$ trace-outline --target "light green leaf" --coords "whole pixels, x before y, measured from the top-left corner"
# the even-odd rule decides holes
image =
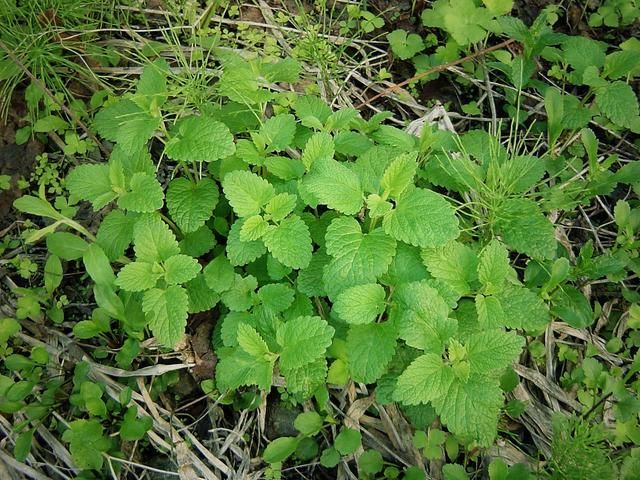
[[[89,245],[85,240],[69,232],[54,232],[46,237],[47,248],[49,252],[67,261],[79,259],[83,256]]]
[[[69,127],[68,123],[60,117],[53,115],[49,115],[40,118],[36,121],[32,128],[34,132],[42,133],[46,133],[54,131],[63,131]]]
[[[326,295],[323,283],[323,277],[324,267],[329,263],[330,258],[323,249],[313,253],[310,264],[306,268],[299,271],[297,279],[297,290],[310,297],[317,296],[322,296]]]
[[[607,85],[596,89],[596,96],[595,101],[603,114],[616,124],[623,127],[631,127],[633,119],[638,116],[639,112],[638,100],[634,91],[628,84],[622,81],[615,81]]]
[[[113,210],[103,218],[97,233],[97,241],[111,261],[114,261],[123,255],[133,239],[134,224],[136,220],[131,214],[127,215],[122,210]]]
[[[327,376],[327,363],[325,358],[322,356],[311,363],[302,366],[297,368],[289,369],[281,369],[281,372],[285,379],[287,388],[290,392],[300,396],[304,399],[308,399],[320,388],[324,387]]]
[[[441,247],[423,249],[421,253],[424,263],[432,276],[445,282],[451,286],[461,296],[469,293],[477,277],[477,258],[475,252],[469,247],[457,241],[453,241]]]
[[[372,383],[379,379],[386,371],[395,353],[397,332],[394,326],[388,322],[363,325],[355,325],[350,328],[347,337],[347,359],[350,373],[356,382]]]
[[[185,234],[179,244],[180,249],[182,253],[194,257],[200,257],[211,251],[216,244],[216,241],[213,233],[205,224],[195,231]]]
[[[150,213],[162,208],[164,201],[164,193],[162,187],[156,178],[145,173],[135,173],[131,179],[130,186],[130,190],[118,199],[118,206],[124,209],[141,213]]]
[[[217,293],[221,293],[232,288],[235,276],[235,273],[233,267],[227,258],[223,255],[219,255],[206,266],[203,271],[204,277],[208,286]]]
[[[264,307],[268,309],[270,312],[277,313],[283,312],[289,308],[293,302],[294,298],[294,290],[286,284],[267,284],[259,289],[257,296],[261,301]]]
[[[240,323],[237,328],[237,341],[239,346],[248,354],[258,359],[264,359],[270,352],[266,343],[254,328],[244,323]]]
[[[278,222],[282,220],[294,210],[297,202],[297,196],[289,193],[280,193],[270,200],[265,207],[265,212],[269,215],[273,221]]]
[[[355,214],[361,209],[363,203],[364,195],[358,175],[343,164],[333,160],[328,160],[314,167],[311,173],[306,176],[303,183],[310,193],[314,195],[320,204],[326,205],[330,208],[348,215]]]
[[[52,294],[61,283],[63,278],[63,271],[61,262],[59,257],[51,253],[47,259],[44,268],[44,282],[47,293]],[[0,327],[0,339],[3,338]],[[0,340],[0,345],[2,345],[2,340]]]
[[[467,358],[470,364],[471,374],[480,374],[497,378],[503,373],[505,369],[518,359],[524,345],[524,338],[513,332],[505,332],[500,329],[492,329],[471,335],[466,342],[467,350]]]
[[[232,135],[227,126],[206,116],[191,116],[179,121],[172,130],[172,137],[166,145],[165,152],[171,159],[188,162],[195,162],[202,161],[209,162],[228,157],[235,152],[235,145]]]
[[[246,218],[243,223],[240,233],[240,240],[244,242],[255,241],[260,239],[270,229],[269,223],[260,215],[255,215]]]
[[[483,0],[483,4],[487,7],[490,12],[497,16],[506,14],[510,13],[513,7],[513,0]]]
[[[340,217],[333,220],[326,232],[326,250],[332,259],[325,269],[323,277],[326,289],[330,295],[334,295],[349,287],[364,283],[373,283],[383,274],[387,271],[395,253],[396,241],[387,235],[380,229],[376,229],[367,234],[363,234],[359,223],[354,218],[346,217]]]
[[[410,188],[398,197],[396,208],[384,216],[383,223],[384,232],[396,239],[415,246],[426,247],[436,247],[441,246],[454,239],[459,235],[458,220],[451,205],[438,193],[428,190],[417,188]]]
[[[164,277],[166,282],[170,285],[185,283],[194,278],[201,271],[201,266],[195,258],[182,254],[178,254],[171,257],[164,262],[165,273]]]
[[[271,385],[273,374],[273,362],[269,360],[260,360],[250,355],[241,349],[236,349],[231,355],[221,358],[218,363],[216,369],[216,381],[218,389],[222,392],[235,389],[243,385],[256,385],[263,390],[268,390]]]
[[[27,195],[23,195],[23,196],[15,200],[13,204],[14,208],[22,212],[37,216],[59,220],[63,219],[63,216],[57,211],[53,207],[49,202],[38,197]]]
[[[83,255],[83,262],[87,272],[96,284],[111,285],[113,284],[116,278],[114,274],[108,258],[99,245],[92,243],[86,250]]]
[[[310,171],[314,165],[323,165],[333,159],[335,152],[334,142],[332,136],[325,132],[318,132],[309,138],[302,154],[302,161],[307,171]]]
[[[253,300],[254,292],[257,287],[257,282],[256,278],[250,275],[243,277],[239,275],[235,275],[232,287],[222,293],[222,302],[232,311],[241,312],[250,309],[253,304]]]
[[[373,322],[379,314],[385,310],[385,291],[383,287],[376,283],[369,283],[348,288],[338,295],[333,306],[333,311],[344,321],[351,324],[363,324]]]
[[[277,332],[277,340],[282,349],[280,353],[280,364],[283,369],[290,369],[297,368],[312,362],[325,353],[332,341],[334,331],[333,327],[329,326],[326,321],[316,316],[303,316],[288,321],[280,326]]]
[[[189,300],[189,313],[197,313],[210,310],[219,302],[220,296],[213,290],[209,288],[202,273],[201,273],[184,285],[186,287]]]
[[[489,381],[481,376],[471,376],[468,382],[464,383],[456,379],[452,382],[446,394],[434,400],[433,404],[436,410],[440,415],[442,421],[451,432],[462,437],[468,437],[478,442],[481,446],[486,447],[490,446],[494,440],[497,433],[497,426],[498,416],[504,400],[497,380]]]
[[[308,95],[304,96],[300,95],[295,99],[294,107],[296,114],[304,126],[316,128],[321,128],[325,121],[332,113],[331,108],[321,99],[317,97]]]
[[[152,332],[160,344],[167,347],[172,348],[184,335],[188,313],[189,299],[186,291],[182,286],[173,285],[163,289],[156,288],[145,291],[142,306]]]
[[[304,174],[304,165],[300,160],[282,156],[269,156],[264,160],[264,164],[268,171],[270,173],[278,178],[286,181],[301,178]]]
[[[484,291],[488,294],[492,294],[501,291],[508,277],[512,271],[509,261],[508,252],[502,243],[497,240],[493,240],[486,245],[480,254],[478,265],[478,277],[480,281],[484,286]]]
[[[485,296],[478,294],[475,299],[475,303],[479,326],[482,329],[488,329],[497,328],[505,325],[506,321],[504,311],[500,302],[496,297],[490,296]]]
[[[259,133],[269,147],[269,151],[281,151],[290,146],[293,141],[296,129],[296,124],[294,116],[290,114],[280,114],[270,118],[264,122]]]
[[[533,292],[527,288],[514,286],[509,286],[499,293],[495,295],[503,309],[504,313],[505,326],[512,328],[520,328],[532,331],[538,331],[544,328],[550,322],[550,316],[548,308],[542,300]]]
[[[158,280],[164,274],[159,264],[137,261],[125,265],[118,274],[115,284],[120,288],[128,291],[135,292],[143,291],[155,287]]]
[[[91,202],[93,209],[97,211],[105,206],[117,197],[117,193],[112,190],[109,174],[109,166],[102,164],[85,164],[75,168],[69,173],[65,179],[65,184],[72,196],[79,199]]]
[[[455,377],[453,370],[450,366],[445,365],[440,355],[428,353],[414,360],[398,378],[393,396],[394,400],[401,402],[407,405],[417,405],[421,403],[435,402],[447,396],[447,394]],[[457,399],[451,399],[450,402],[455,404]]]
[[[103,428],[98,420],[86,420],[82,419],[70,422],[68,430],[64,431],[62,438],[64,442],[70,443],[70,451],[74,462],[78,468],[85,469],[94,469],[98,470],[102,468],[104,458],[101,453],[108,451],[111,446],[111,442],[107,437],[103,436]]]
[[[228,235],[226,249],[228,257],[232,265],[237,266],[245,265],[252,262],[260,257],[266,252],[266,248],[264,244],[261,240],[245,242],[240,240],[240,232],[244,223],[244,219],[238,219],[231,227]]]
[[[219,194],[217,186],[211,179],[204,178],[195,184],[182,176],[171,181],[167,190],[166,198],[167,202],[167,207],[172,218],[181,230],[186,233],[193,232],[204,225],[205,222],[211,217],[219,199]]]
[[[154,262],[162,262],[174,255],[176,255],[180,252],[178,244],[174,235],[170,230],[167,224],[158,217],[154,215],[150,215],[139,218],[134,227],[134,249],[136,254],[137,260],[153,263]]]
[[[413,184],[413,179],[417,170],[418,166],[416,161],[417,153],[408,153],[399,156],[388,166],[381,180],[380,185],[385,195],[396,198],[402,194],[409,186]]]
[[[246,217],[259,214],[261,208],[275,196],[275,192],[273,186],[266,180],[253,173],[246,171],[234,171],[227,174],[222,181],[224,193],[235,212],[241,217]]]
[[[284,436],[275,439],[268,445],[263,454],[263,458],[265,462],[271,464],[281,462],[285,460],[295,452],[300,440],[298,437],[288,437]]]
[[[502,235],[504,242],[519,252],[524,253],[535,259],[549,259],[555,257],[556,249],[556,243],[553,226],[540,210],[533,200],[522,198],[506,200],[496,213],[496,227]]]
[[[402,60],[407,60],[413,57],[418,53],[425,49],[425,45],[421,37],[414,33],[408,34],[406,30],[398,29],[386,35],[386,37],[395,56],[396,56]]]
[[[264,234],[263,239],[265,245],[271,254],[284,265],[295,269],[306,268],[310,263],[313,249],[309,229],[299,216],[293,215],[280,222],[278,226],[271,226],[268,231]]]

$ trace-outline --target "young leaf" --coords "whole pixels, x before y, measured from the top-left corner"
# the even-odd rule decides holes
[[[239,323],[237,330],[237,337],[238,345],[248,354],[258,359],[264,359],[270,352],[266,343],[254,328],[244,323]]]
[[[97,420],[85,420],[83,419],[70,422],[69,429],[64,432],[62,436],[62,440],[70,444],[70,451],[74,461],[79,468],[84,469],[94,469],[98,470],[102,468],[104,458],[101,454],[110,448],[110,440],[103,435],[103,428]]]
[[[218,202],[219,196],[218,188],[212,180],[205,178],[196,183],[194,183],[185,178],[180,177],[171,181],[167,190],[166,198],[167,202],[167,207],[172,218],[181,230],[186,233],[193,232],[202,227],[207,220],[211,217]]]
[[[232,288],[234,280],[235,274],[233,267],[224,255],[219,255],[206,266],[203,271],[204,277],[208,286],[217,293],[221,293]]]
[[[232,265],[237,266],[245,265],[252,262],[260,257],[266,252],[266,248],[264,244],[261,240],[251,241],[240,241],[240,234],[245,219],[238,219],[231,227],[227,238],[226,253]]]
[[[235,171],[227,174],[222,181],[224,193],[237,215],[241,217],[246,217],[259,214],[261,208],[275,196],[275,192],[273,186],[266,180],[253,173],[245,171]]]
[[[162,118],[152,116],[142,108],[132,101],[128,99],[122,99],[103,108],[96,115],[94,121],[95,127],[99,134],[108,140],[118,143],[123,150],[131,154],[139,151],[144,148],[148,141],[153,135],[160,125]]]
[[[440,355],[428,353],[414,360],[398,378],[393,398],[407,405],[417,405],[421,403],[434,402],[446,395],[455,377],[454,373],[452,368],[444,363]]]
[[[263,235],[263,240],[266,247],[273,256],[284,265],[294,269],[298,269],[307,267],[311,260],[313,247],[308,227],[300,217],[296,215],[292,215],[281,222],[276,226],[271,226],[267,232]]]
[[[480,255],[478,265],[478,277],[480,281],[484,286],[484,289],[487,294],[492,294],[501,291],[504,284],[512,270],[509,261],[508,252],[504,245],[497,240],[492,240],[483,250]]]
[[[187,282],[194,278],[201,270],[201,266],[195,258],[182,254],[178,254],[167,259],[164,265],[165,270],[164,279],[169,285],[182,284]]]
[[[364,324],[373,322],[379,314],[383,312],[385,308],[385,291],[383,287],[376,283],[370,283],[348,288],[338,295],[333,306],[333,311],[343,320],[351,324]]]
[[[81,258],[89,246],[87,242],[78,236],[68,232],[55,232],[45,237],[48,251],[66,261],[75,260]]]
[[[99,245],[92,243],[86,250],[83,255],[83,262],[87,272],[96,284],[113,285],[116,278],[114,274],[108,258]]]
[[[544,303],[535,293],[528,289],[523,287],[510,286],[495,295],[503,309],[504,313],[505,326],[512,328],[520,328],[533,331],[538,331],[544,328],[550,322],[550,316],[548,308]]]
[[[277,438],[268,445],[263,454],[264,461],[271,464],[284,461],[285,460],[294,453],[300,441],[299,437],[285,437],[287,436]]]
[[[145,291],[142,306],[152,332],[160,344],[167,347],[172,348],[184,335],[188,313],[188,296],[186,291],[182,286],[173,285],[163,289],[155,288]]]
[[[137,261],[125,265],[118,274],[115,284],[120,288],[128,291],[135,292],[143,291],[155,287],[158,280],[163,274],[162,270],[159,265],[141,261]]]
[[[452,287],[461,296],[469,293],[473,284],[476,280],[477,276],[477,258],[475,252],[469,247],[457,241],[453,241],[441,247],[423,249],[421,253],[422,258],[430,274],[437,279],[442,280]]]
[[[266,143],[269,147],[269,151],[282,151],[289,147],[293,141],[296,129],[296,123],[293,115],[287,114],[280,114],[270,118],[265,122],[263,124],[260,130],[260,134],[264,139]]]
[[[409,186],[413,184],[413,179],[417,170],[416,153],[399,155],[387,168],[381,180],[380,185],[385,195],[396,198],[402,194]]]
[[[471,335],[467,341],[467,356],[470,366],[472,374],[476,373],[489,376],[498,377],[502,374],[506,367],[510,366],[517,359],[521,352],[524,345],[524,338],[513,332],[505,332],[500,329],[495,329],[491,330],[487,330]]]
[[[333,327],[329,326],[326,321],[316,316],[303,316],[288,321],[280,326],[277,332],[277,339],[282,349],[280,353],[280,364],[282,368],[287,369],[297,368],[312,362],[323,354],[331,343],[334,331]]]
[[[144,213],[150,213],[162,208],[164,201],[164,193],[162,187],[156,178],[145,173],[135,173],[131,179],[130,186],[130,190],[118,199],[118,207],[135,212]]]
[[[451,205],[439,193],[419,188],[410,188],[397,198],[397,204],[395,209],[385,215],[383,219],[383,228],[386,233],[396,239],[415,246],[426,247],[435,247],[443,245],[459,236],[458,220]]]
[[[615,81],[607,85],[596,89],[596,97],[595,101],[602,113],[619,126],[626,127],[631,127],[633,119],[639,115],[639,106],[636,94],[628,84],[622,81]]]
[[[335,150],[334,142],[332,136],[325,132],[318,132],[309,138],[305,146],[302,156],[302,161],[306,170],[310,171],[314,165],[319,165],[327,163],[334,158]]]
[[[285,311],[290,307],[294,300],[294,290],[286,284],[266,284],[258,290],[257,296],[261,301],[263,306],[271,312],[278,313]]]
[[[220,359],[216,368],[216,381],[218,389],[223,392],[235,389],[242,385],[256,385],[263,390],[268,390],[271,385],[273,374],[273,362],[268,360],[257,359],[241,349],[236,349],[233,353]]]
[[[114,261],[123,255],[133,239],[133,234],[135,219],[133,215],[127,214],[120,210],[113,210],[103,218],[97,233],[97,241],[109,259],[109,260]]]
[[[172,137],[166,144],[166,153],[171,159],[187,162],[194,162],[201,161],[210,162],[228,157],[235,152],[235,145],[232,135],[227,126],[206,116],[190,116],[177,122],[172,131]]]
[[[189,299],[189,313],[197,313],[210,310],[220,301],[220,295],[208,287],[204,275],[201,273],[184,285],[187,290],[187,292]]]
[[[52,294],[61,283],[63,278],[63,272],[62,265],[58,256],[51,254],[48,258],[45,264],[44,271],[44,282],[47,293]],[[1,332],[0,334],[0,338],[2,338]]]
[[[358,175],[343,164],[332,159],[316,165],[310,174],[305,177],[304,182],[305,187],[316,197],[319,203],[326,205],[330,208],[348,215],[356,214],[361,209],[363,202],[363,190]]]
[[[170,230],[167,224],[158,217],[154,215],[149,215],[139,219],[135,225],[134,230],[134,249],[136,254],[137,260],[151,263],[156,262],[162,262],[179,253],[179,247],[174,235]]]
[[[340,217],[332,221],[326,232],[326,251],[333,258],[324,271],[325,288],[336,294],[349,287],[364,283],[371,283],[376,281],[378,277],[387,271],[395,253],[396,241],[377,228],[368,234],[363,234],[359,223],[355,219],[348,217]]]

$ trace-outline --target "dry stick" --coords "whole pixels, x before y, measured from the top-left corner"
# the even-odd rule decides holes
[[[510,39],[457,60],[449,63],[438,65],[390,87],[357,106],[356,108],[360,109],[380,98],[392,92],[397,90],[406,85],[414,82],[434,73],[439,73],[449,68],[485,55],[491,52],[505,47],[515,43],[515,40]]]
[[[0,40],[0,48],[5,51],[11,60],[52,100],[81,128],[84,130],[87,135],[100,149],[105,156],[109,156],[110,152],[105,147],[89,129],[86,124],[61,101],[57,98],[52,93],[41,80],[36,77],[16,56],[5,44],[5,43]]]

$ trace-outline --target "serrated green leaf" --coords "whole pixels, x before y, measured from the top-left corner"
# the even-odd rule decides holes
[[[285,379],[287,388],[290,392],[300,396],[304,399],[310,398],[317,390],[325,385],[325,381],[327,377],[327,363],[325,357],[321,357],[310,363],[297,368],[289,369],[281,369],[281,372]]]
[[[173,284],[165,289],[154,288],[145,292],[143,298],[142,307],[148,321],[149,327],[159,343],[164,346],[171,348],[181,339],[185,332],[186,322],[188,314],[189,299],[185,288]]]
[[[471,374],[480,374],[497,378],[502,374],[505,369],[518,359],[524,345],[524,338],[513,332],[506,332],[500,329],[492,329],[471,335],[466,342],[467,350],[467,357],[470,364]]]
[[[201,257],[207,253],[217,244],[213,233],[205,224],[203,226],[192,232],[185,234],[179,244],[181,253],[194,257]]]
[[[75,168],[69,173],[65,179],[65,184],[72,196],[82,200],[90,201],[95,211],[102,208],[117,197],[117,193],[112,190],[109,174],[109,167],[106,165],[99,165],[81,165]]]
[[[508,252],[502,243],[497,240],[493,240],[486,245],[480,254],[478,264],[478,278],[484,287],[484,291],[488,294],[499,292],[503,287],[508,277],[512,271],[509,261]]]
[[[323,277],[324,267],[329,263],[330,258],[323,249],[313,253],[310,263],[305,269],[301,269],[298,273],[297,282],[297,290],[310,297],[317,296],[322,296],[326,295],[323,283]]]
[[[269,223],[260,215],[255,215],[246,218],[243,223],[240,233],[240,241],[247,242],[259,240],[270,228]]]
[[[282,220],[294,210],[297,202],[297,195],[286,193],[280,193],[270,200],[265,207],[265,212],[269,215],[273,221],[278,222]]]
[[[332,113],[331,109],[324,101],[317,97],[306,95],[308,96],[298,96],[295,101],[294,106],[294,110],[304,126],[316,128],[322,128],[322,126],[326,120]]]
[[[263,305],[265,307],[270,311],[274,313],[279,313],[288,309],[294,301],[294,290],[286,284],[269,284],[260,288],[257,294]]]
[[[550,322],[550,316],[548,308],[542,300],[532,291],[523,287],[509,286],[494,296],[500,301],[504,314],[505,326],[512,328],[520,328],[533,331],[538,331],[544,328]]]
[[[302,154],[302,162],[307,171],[310,171],[314,165],[321,165],[326,163],[333,159],[335,152],[333,137],[325,132],[318,132],[309,138]]]
[[[161,117],[154,117],[137,105],[132,101],[128,99],[122,99],[103,108],[97,113],[94,119],[94,125],[99,134],[110,141],[117,142],[124,151],[131,153],[141,150],[159,127],[161,121]]]
[[[102,453],[108,451],[112,444],[107,437],[103,436],[103,428],[98,420],[82,420],[75,420],[69,423],[69,429],[63,433],[62,438],[64,442],[70,443],[70,451],[75,464],[82,469],[94,469],[98,470],[102,468],[104,458]]]
[[[347,337],[347,359],[350,373],[355,381],[366,383],[376,382],[386,371],[395,353],[397,332],[394,326],[388,322],[363,325],[355,325],[350,328]]]
[[[398,378],[393,396],[394,400],[401,402],[407,405],[417,405],[421,403],[435,402],[446,395],[455,377],[453,370],[450,366],[445,365],[440,355],[428,353],[415,359]]]
[[[415,152],[401,155],[394,159],[386,169],[379,184],[386,195],[396,198],[402,194],[409,186],[413,184],[413,179],[418,167],[416,160],[417,155]]]
[[[256,385],[263,390],[267,390],[270,388],[273,375],[273,362],[268,360],[263,360],[257,359],[240,349],[236,349],[231,355],[221,358],[218,363],[216,369],[216,381],[218,389],[223,392],[235,389],[243,385]]]
[[[123,255],[133,239],[134,226],[136,219],[131,215],[126,215],[122,210],[113,210],[103,218],[96,236],[98,244],[100,245],[109,259],[114,261]]]
[[[269,148],[267,149],[270,151],[283,151],[292,144],[296,129],[296,124],[294,116],[290,114],[280,114],[270,118],[264,122],[260,130],[260,134],[264,139]]]
[[[130,184],[130,190],[118,199],[118,206],[124,209],[140,213],[150,213],[162,209],[164,202],[164,193],[162,187],[156,178],[145,173],[135,173],[131,179]]]
[[[309,229],[299,216],[293,215],[280,222],[278,226],[271,226],[262,238],[266,247],[273,256],[284,265],[294,269],[298,269],[307,267],[311,260],[313,249]]]
[[[356,214],[361,208],[363,203],[364,195],[358,175],[343,164],[333,160],[328,160],[314,167],[311,173],[304,178],[304,184],[308,191],[316,198],[318,202],[347,215]]]
[[[166,145],[165,152],[171,159],[188,162],[196,162],[201,161],[210,162],[231,156],[235,151],[235,144],[233,140],[233,136],[225,124],[206,116],[191,116],[178,121],[172,130],[172,137]]]
[[[165,273],[164,277],[166,282],[170,285],[185,283],[194,278],[201,271],[201,266],[195,258],[182,254],[178,254],[171,257],[164,262]]]
[[[496,227],[502,235],[504,242],[519,252],[524,253],[535,259],[549,259],[555,257],[556,249],[556,243],[553,226],[532,200],[523,198],[506,200],[496,213]]]
[[[396,239],[415,246],[426,247],[436,247],[441,246],[454,239],[459,235],[458,220],[451,205],[440,195],[433,191],[417,188],[410,188],[398,197],[395,209],[385,215],[383,219],[383,228],[386,233]]]
[[[179,246],[174,234],[170,230],[167,224],[158,217],[154,215],[150,215],[139,218],[134,227],[134,249],[137,260],[151,263],[156,262],[162,262],[179,253]]]
[[[210,310],[219,302],[220,298],[219,294],[209,288],[205,280],[204,274],[201,273],[184,285],[185,289],[186,288],[189,299],[189,313],[197,313]]]
[[[240,323],[237,328],[237,341],[239,346],[248,354],[258,359],[264,359],[270,352],[266,343],[254,328],[244,323]]]
[[[158,280],[163,274],[161,267],[159,265],[146,262],[137,261],[125,265],[118,274],[115,284],[120,288],[128,291],[135,292],[143,291],[155,287]]]
[[[627,83],[618,80],[604,86],[596,89],[596,96],[595,101],[602,113],[619,126],[626,127],[631,127],[633,119],[638,116],[639,112],[638,100],[634,91]]]
[[[204,225],[205,222],[211,217],[218,202],[219,196],[218,188],[212,180],[205,178],[196,183],[194,183],[185,178],[180,177],[171,181],[168,187],[166,196],[167,206],[172,219],[176,222],[177,226],[185,233],[193,232]]]
[[[274,187],[266,180],[253,173],[245,171],[235,171],[227,174],[224,178],[222,183],[224,193],[230,204],[239,217],[246,217],[259,214],[262,207],[268,203],[275,195]]]
[[[227,258],[223,255],[219,255],[206,266],[203,271],[204,277],[208,286],[217,293],[221,293],[232,288],[235,276],[235,273],[233,267]]]
[[[304,174],[304,165],[300,160],[281,156],[269,156],[264,160],[264,164],[268,171],[270,173],[278,178],[286,181],[301,178]]]
[[[280,364],[283,369],[290,369],[297,368],[312,362],[324,354],[332,341],[334,331],[333,327],[329,326],[326,321],[316,316],[303,316],[288,321],[280,326],[277,332],[277,340],[282,348],[280,355]]]
[[[383,287],[376,283],[370,283],[352,287],[345,290],[338,295],[333,306],[333,311],[344,321],[351,324],[364,324],[373,322],[379,314],[385,310],[385,291]]]
[[[485,296],[478,294],[475,299],[475,303],[478,320],[479,325],[481,329],[489,329],[501,327],[507,323],[505,319],[505,313],[499,300],[492,296]]]
[[[248,310],[253,304],[253,296],[258,284],[256,278],[250,275],[243,277],[236,274],[231,288],[222,293],[222,302],[232,311],[240,312]]]
[[[240,232],[244,223],[244,219],[238,219],[231,227],[228,235],[226,249],[227,255],[232,265],[239,266],[245,265],[252,262],[262,256],[266,252],[266,248],[264,244],[261,240],[245,242],[240,240]]]
[[[467,246],[457,241],[453,241],[441,247],[423,249],[421,255],[424,263],[432,276],[445,282],[451,286],[460,295],[466,295],[471,291],[471,287],[476,280],[477,276],[477,258],[475,252]]]

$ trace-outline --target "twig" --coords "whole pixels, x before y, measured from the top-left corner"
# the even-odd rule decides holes
[[[491,52],[513,44],[516,40],[510,39],[487,48],[466,56],[460,59],[444,64],[438,65],[421,73],[417,74],[410,78],[397,84],[395,84],[357,106],[355,107],[359,109],[392,92],[399,89],[404,86],[414,82],[432,74],[441,72],[449,68],[485,55]]]

